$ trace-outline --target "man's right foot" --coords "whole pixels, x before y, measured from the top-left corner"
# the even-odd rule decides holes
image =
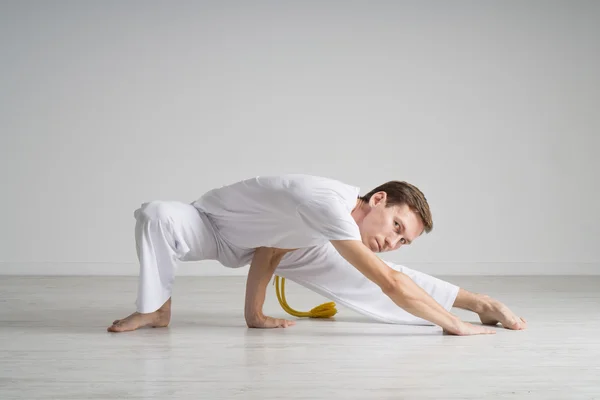
[[[146,327],[151,327],[155,328],[160,327],[167,327],[170,321],[171,311],[171,299],[169,299],[160,309],[154,312],[144,314],[136,312],[121,320],[115,320],[111,326],[107,328],[107,331],[112,332],[120,332],[131,331]]]

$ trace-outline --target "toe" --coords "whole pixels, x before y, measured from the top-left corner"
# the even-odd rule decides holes
[[[513,320],[506,320],[508,321],[503,321],[501,325],[506,329],[512,330],[517,329],[517,322]]]
[[[521,323],[520,321],[516,321],[512,324],[512,328],[516,330],[522,329],[521,328]]]
[[[107,329],[109,330],[107,331],[114,332],[122,332],[126,330],[122,325],[116,324],[117,325],[113,325]]]
[[[527,326],[527,321],[523,318],[521,318],[523,328],[524,330]]]

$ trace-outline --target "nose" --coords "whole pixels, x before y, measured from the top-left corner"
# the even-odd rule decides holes
[[[386,238],[386,249],[395,249],[398,244],[399,244],[400,239],[394,242],[395,241],[389,238]]]
[[[394,239],[386,238],[386,248],[391,249],[397,249],[401,247],[402,245],[401,241],[402,237],[398,236],[395,241]]]

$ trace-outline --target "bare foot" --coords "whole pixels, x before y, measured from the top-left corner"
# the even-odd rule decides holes
[[[482,323],[486,325],[495,325],[499,323],[506,329],[517,330],[521,330],[526,329],[527,323],[525,319],[517,316],[504,304],[485,295],[486,299],[485,304],[483,307],[483,311],[478,314]]]
[[[136,312],[121,320],[115,320],[111,326],[107,328],[107,331],[112,332],[120,332],[131,331],[146,327],[158,328],[156,327],[167,327],[170,321],[171,311],[171,299],[169,299],[160,309],[154,312],[144,314]]]

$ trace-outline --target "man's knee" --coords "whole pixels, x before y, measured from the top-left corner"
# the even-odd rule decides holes
[[[142,204],[142,206],[134,212],[135,218],[140,221],[160,221],[167,222],[171,220],[173,209],[169,202],[157,200]]]

